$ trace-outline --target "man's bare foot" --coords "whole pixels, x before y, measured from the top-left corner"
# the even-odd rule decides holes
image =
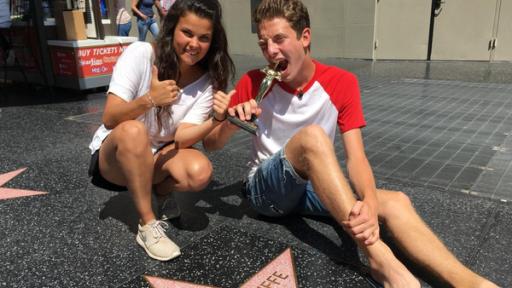
[[[420,287],[420,283],[414,276],[394,255],[387,245],[386,245],[381,241],[379,241],[373,245],[375,247],[368,247],[369,252],[369,259],[372,277],[386,288],[409,288]]]
[[[481,283],[476,286],[473,287],[477,288],[498,288],[500,287],[484,278],[483,277]]]

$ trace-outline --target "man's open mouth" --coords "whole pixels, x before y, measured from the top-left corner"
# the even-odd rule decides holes
[[[278,62],[277,61],[276,65],[274,69],[275,71],[280,72],[285,71],[288,65],[288,61],[286,60],[282,60]]]

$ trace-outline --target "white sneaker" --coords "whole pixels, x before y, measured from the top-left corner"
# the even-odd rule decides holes
[[[168,227],[168,224],[162,221],[154,220],[143,226],[138,225],[138,233],[136,237],[137,243],[144,248],[147,254],[152,258],[162,261],[166,261],[175,258],[181,254],[180,249],[173,241],[169,239],[165,232]]]
[[[177,218],[181,216],[181,211],[175,198],[175,196],[173,192],[172,192],[167,195],[167,197],[157,197],[158,210],[159,216],[160,214],[160,219],[165,221]]]

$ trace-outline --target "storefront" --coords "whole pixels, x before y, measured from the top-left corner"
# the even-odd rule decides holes
[[[0,78],[12,81],[24,81],[45,86],[71,88],[80,90],[94,88],[108,85],[114,64],[121,53],[130,44],[138,39],[134,37],[123,37],[115,36],[116,32],[115,17],[113,1],[102,0],[3,0],[9,2],[11,23],[10,27],[0,28],[3,37],[8,44],[9,48],[0,50],[1,64]]]

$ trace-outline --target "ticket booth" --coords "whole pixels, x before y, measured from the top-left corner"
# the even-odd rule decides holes
[[[55,85],[59,87],[72,88],[83,90],[103,86],[108,86],[114,65],[120,55],[128,45],[137,40],[137,38],[133,37],[106,36],[103,40],[100,39],[96,40],[92,39],[72,41],[54,40],[48,40],[48,42],[55,81]]]
[[[7,28],[1,28],[0,32],[11,43],[12,51],[0,51],[0,55],[15,55],[15,60],[4,61],[0,75],[2,79],[10,79],[14,81],[24,81],[40,85],[77,89],[89,89],[108,85],[114,65],[122,52],[128,45],[137,40],[137,37],[118,37],[115,23],[114,0],[8,0],[11,21],[11,25]],[[5,60],[10,57],[0,57]]]

